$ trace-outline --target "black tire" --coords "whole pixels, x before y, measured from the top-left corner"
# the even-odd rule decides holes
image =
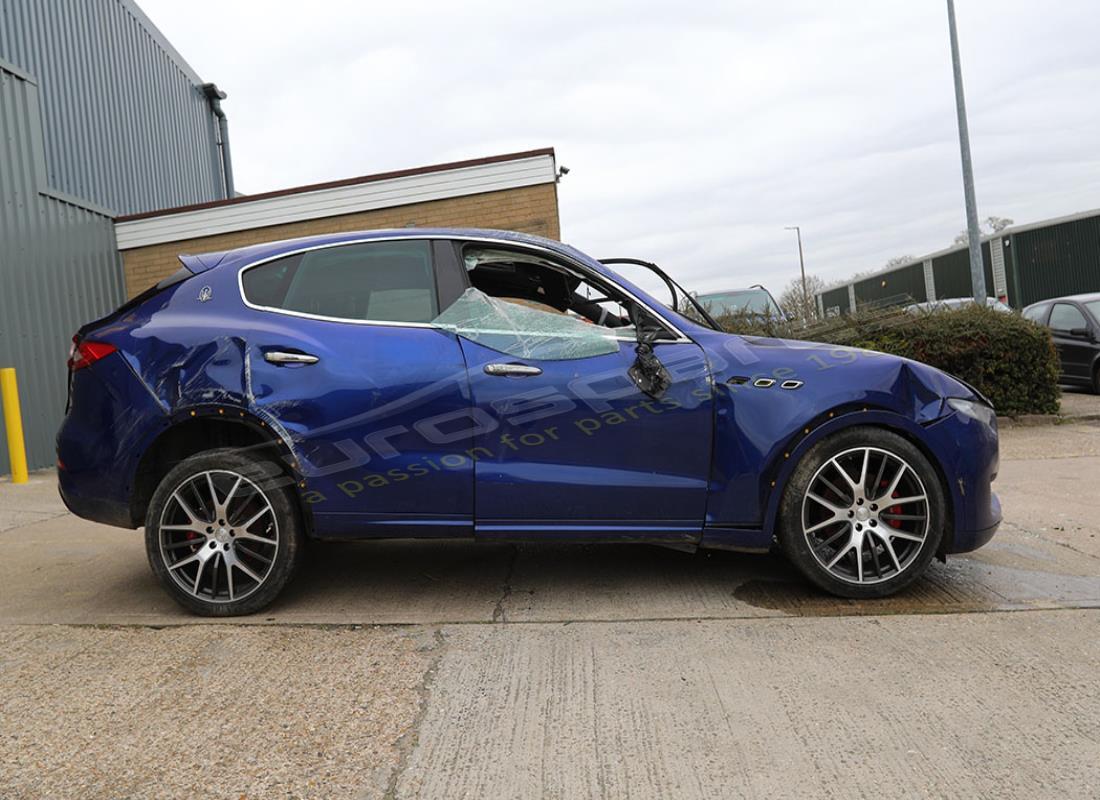
[[[888,597],[909,585],[923,574],[937,552],[947,519],[943,488],[937,471],[919,449],[905,438],[882,428],[861,427],[844,430],[815,444],[799,462],[786,486],[780,508],[778,538],[784,554],[813,584],[837,596],[854,599]],[[892,490],[888,476],[900,475],[898,485],[908,491]],[[924,501],[899,496],[923,491]],[[825,504],[816,500],[831,484]],[[864,477],[862,493],[857,488],[861,473]],[[815,498],[807,497],[813,481]],[[840,468],[849,476],[845,485]],[[907,507],[893,505],[898,502],[909,502]]]
[[[1100,395],[1100,363],[1097,363],[1093,370],[1090,388],[1092,393],[1095,394]]]
[[[304,528],[291,481],[275,464],[228,449],[217,449],[191,456],[177,465],[162,479],[148,507],[145,528],[146,551],[152,570],[169,594],[183,607],[202,616],[223,617],[252,614],[269,605],[292,577],[301,558]]]

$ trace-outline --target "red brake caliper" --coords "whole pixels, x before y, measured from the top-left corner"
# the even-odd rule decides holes
[[[902,513],[902,507],[897,505],[889,507],[886,513],[897,515]],[[901,528],[901,520],[895,519],[886,520],[887,524],[896,529]],[[887,483],[884,479],[880,484],[880,488],[886,488]],[[891,495],[891,497],[895,498],[899,495],[896,489]]]

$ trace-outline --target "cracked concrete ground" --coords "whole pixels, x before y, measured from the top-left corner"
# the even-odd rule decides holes
[[[657,548],[476,545],[454,541],[318,546],[285,596],[265,614],[225,625],[187,616],[167,600],[149,574],[139,535],[75,520],[61,509],[48,473],[24,487],[0,486],[0,797],[609,797],[1094,797],[1100,795],[1100,505],[1092,488],[1100,474],[1100,424],[1005,430],[998,490],[1006,504],[1006,525],[987,549],[940,564],[902,596],[873,603],[842,602],[814,592],[779,558],[721,553],[691,555]]]

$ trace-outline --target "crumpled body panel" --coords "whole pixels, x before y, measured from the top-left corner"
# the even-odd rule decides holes
[[[781,473],[785,463],[794,460],[795,449],[843,426],[859,424],[892,425],[914,437],[927,439],[933,427],[950,417],[945,397],[975,398],[972,390],[947,374],[918,362],[867,350],[812,343],[708,333],[699,334],[713,371],[716,409],[715,453],[707,512],[707,524],[770,528],[774,520],[768,517],[782,488]],[[969,500],[960,493],[954,474],[950,442],[931,453],[951,477],[948,488],[958,502],[957,528],[995,524],[989,520],[989,472],[984,473],[985,505],[977,495],[982,479],[974,477],[975,492]],[[976,438],[966,433],[980,451],[977,459],[996,465],[996,440],[983,435]]]

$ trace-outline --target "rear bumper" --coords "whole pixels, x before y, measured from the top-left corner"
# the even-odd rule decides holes
[[[58,468],[58,487],[61,498],[70,512],[82,518],[118,527],[134,528],[131,518],[129,504],[112,499],[98,496],[87,488],[94,484],[94,479],[90,480],[86,477],[74,476],[66,470]]]
[[[56,438],[58,458],[58,485],[61,499],[74,515],[97,522],[127,528],[137,527],[131,517],[130,501],[136,460],[142,438],[161,415],[150,403],[148,392],[143,393],[132,372],[121,356],[112,355],[72,375],[72,402]]]

